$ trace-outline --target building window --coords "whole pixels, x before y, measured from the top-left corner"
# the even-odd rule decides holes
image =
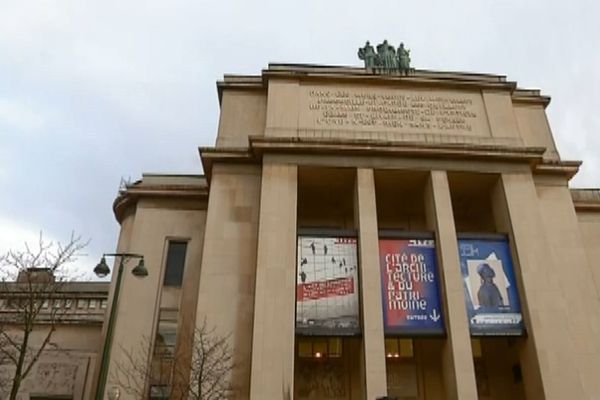
[[[106,309],[107,307],[107,301],[108,300],[104,299],[102,300],[101,300],[100,304],[100,308],[102,309]]]
[[[65,299],[65,307],[66,309],[70,309],[72,306],[73,300],[71,299]]]
[[[471,341],[472,353],[474,358],[482,358],[482,353],[481,340],[477,338],[472,338]]]
[[[182,285],[185,261],[187,246],[187,242],[177,241],[169,241],[168,250],[166,263],[166,267],[164,281],[164,286],[174,286],[179,287]]]
[[[390,359],[407,358],[411,358],[414,356],[413,345],[412,339],[392,338],[385,338],[385,348],[386,358]]]
[[[81,309],[86,308],[87,308],[87,300],[85,299],[78,299],[77,302],[77,308]]]
[[[175,348],[177,340],[177,333],[178,309],[160,309],[158,325],[155,340],[151,366],[152,373],[150,379],[150,399],[168,399],[170,394],[170,388],[172,376]]]
[[[89,300],[89,304],[88,308],[91,309],[95,309],[96,307],[96,300],[94,299],[91,299]]]
[[[342,342],[341,338],[336,337],[332,338],[303,338],[298,340],[298,356],[301,358],[311,358],[315,359],[328,358],[339,358],[342,354]]]
[[[168,400],[170,395],[170,386],[168,385],[151,385],[150,388],[150,399],[153,400]]]
[[[171,309],[162,309],[159,316],[159,320],[154,350],[155,358],[166,359],[171,359],[174,355],[177,336],[177,325],[178,311]]]
[[[59,299],[55,299],[53,303],[53,307],[57,309],[57,308],[61,308],[62,302],[63,301]]]

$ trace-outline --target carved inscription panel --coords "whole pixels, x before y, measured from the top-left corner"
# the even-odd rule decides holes
[[[489,136],[489,129],[481,95],[476,92],[457,92],[422,90],[390,89],[320,86],[302,86],[301,91],[299,129],[323,130],[382,131],[405,133]]]

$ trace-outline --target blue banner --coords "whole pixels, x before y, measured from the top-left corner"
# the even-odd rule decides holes
[[[444,329],[438,285],[438,278],[434,240],[380,239],[379,244],[381,282],[382,286],[382,300],[384,319],[384,330],[386,334],[411,335],[444,335]]]
[[[501,336],[505,335],[518,336],[524,334],[524,328],[518,292],[509,245],[507,239],[460,239],[458,241],[466,304],[468,314],[471,336]]]

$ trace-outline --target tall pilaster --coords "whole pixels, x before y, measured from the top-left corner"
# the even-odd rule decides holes
[[[445,308],[447,336],[442,355],[444,380],[448,399],[478,399],[477,392],[468,321],[466,310],[455,226],[449,185],[446,171],[431,171],[429,182],[426,188],[426,214],[428,227],[435,231],[436,244],[442,285],[442,292],[445,299],[444,308]]]
[[[493,194],[494,211],[498,227],[509,232],[515,256],[515,268],[520,281],[520,294],[528,336],[523,340],[520,356],[527,399],[593,398],[598,392],[594,388],[598,379],[587,373],[592,365],[598,365],[597,348],[592,326],[597,323],[597,298],[591,281],[585,279],[589,274],[570,194],[567,187],[553,186],[537,190],[531,173],[502,174]],[[578,362],[578,354],[587,359],[585,363]]]
[[[253,314],[254,310],[254,291],[260,196],[260,184],[262,172],[259,166],[244,166],[228,164],[217,164],[213,166],[201,262],[199,287],[196,300],[193,304],[196,308],[195,312],[188,314],[184,318],[195,316],[195,328],[213,330],[216,337],[227,337],[232,351],[234,367],[229,377],[235,388],[233,399],[248,399],[250,391],[250,376],[251,366]],[[179,360],[193,357],[194,330],[187,337],[183,329],[179,342],[188,346],[188,355],[177,354]],[[184,282],[184,297],[185,287],[189,282]]]
[[[366,169],[358,168],[356,178],[356,201],[355,205],[359,235],[360,276],[361,280],[362,310],[369,310],[362,313],[363,321],[363,338],[365,389],[366,399],[372,399],[387,394],[385,351],[383,323],[383,315],[381,297],[381,280],[379,270],[379,257],[378,234],[374,174],[372,169]]]
[[[254,321],[252,351],[252,364],[250,396],[251,400],[285,400],[293,398],[294,366],[295,320],[296,221],[297,213],[297,165],[272,164],[265,158],[262,173],[255,294]]]

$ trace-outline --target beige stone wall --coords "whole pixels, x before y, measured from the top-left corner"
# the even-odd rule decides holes
[[[538,146],[547,148],[544,157],[555,160],[560,158],[552,134],[543,105],[537,104],[526,104],[514,103],[514,113],[521,136],[524,144],[528,146]]]
[[[536,186],[531,176],[527,174],[503,174],[493,199],[498,226],[511,234],[511,239],[528,337],[520,343],[520,360],[523,372],[524,386],[528,399],[535,398],[557,399],[572,398],[593,399],[599,392],[596,381],[590,377],[599,371],[597,342],[594,338],[598,323],[598,300],[587,261],[570,193],[564,180],[556,179]]]
[[[566,340],[555,343],[555,348],[562,347],[561,351],[567,351],[566,359],[549,359],[560,365],[564,382],[562,388],[566,387],[568,381],[565,377],[565,367],[574,362],[574,370],[568,374],[576,374],[577,381],[572,383],[578,387],[570,391],[571,396],[579,390],[583,393],[577,397],[591,399],[596,398],[600,392],[600,382],[597,377],[600,370],[600,343],[597,338],[600,327],[600,302],[592,268],[593,262],[589,262],[584,239],[566,182],[561,185],[538,186],[537,190],[539,203],[553,267],[552,274],[560,291],[544,298],[542,305],[553,304],[561,309],[562,314],[546,315],[548,319],[553,318],[554,322],[566,335]]]
[[[422,89],[391,84],[385,86],[338,84],[319,84],[277,79],[269,81],[269,92],[265,135],[270,136],[327,139],[335,138],[438,143],[467,143],[513,145],[522,145],[510,98],[509,92],[483,92],[475,90],[438,90]],[[440,109],[453,107],[452,111],[464,112],[467,116],[462,123],[441,113]]]
[[[34,395],[61,396],[71,396],[75,399],[85,399],[90,398],[92,392],[94,369],[101,350],[101,325],[60,325],[51,337],[52,346],[47,346],[20,387],[19,396],[24,399]],[[47,333],[48,329],[34,329],[30,342],[32,352],[39,348]],[[8,366],[0,369],[0,376],[11,376],[12,369]],[[1,397],[4,390],[0,390]],[[16,331],[17,335],[22,331]]]
[[[217,147],[244,147],[248,146],[248,136],[264,136],[267,97],[265,91],[253,90],[228,90],[223,93],[221,104],[221,109],[217,139],[216,144]]]
[[[596,286],[597,293],[600,293],[600,211],[578,211],[577,214],[578,223],[589,267],[590,267],[594,282]]]
[[[498,138],[514,138],[518,140],[519,136],[519,132],[515,116],[513,110],[513,106],[510,93],[505,90],[503,91],[498,91],[484,90],[482,93],[485,105],[485,109],[488,119],[492,136]]]
[[[398,135],[415,134],[447,136],[455,135],[466,136],[490,136],[490,131],[481,93],[477,91],[441,90],[414,88],[391,84],[379,87],[371,85],[347,84],[323,84],[298,82],[298,98],[295,104],[289,104],[285,112],[298,115],[298,136],[323,135],[330,131],[342,131],[350,138],[368,138],[374,133],[389,133],[388,138],[392,138]],[[468,113],[463,124],[456,124],[444,115],[440,107]],[[270,85],[278,85],[276,80]],[[402,110],[406,113],[397,112]]]
[[[151,200],[140,199],[135,210],[135,217],[124,223],[130,235],[123,235],[118,250],[143,254],[150,275],[144,278],[132,276],[131,271],[137,260],[129,261],[125,266],[119,300],[117,307],[118,316],[115,326],[110,356],[107,389],[117,384],[116,373],[118,364],[126,366],[127,362],[124,350],[137,354],[144,360],[144,341],[151,346],[156,327],[163,282],[167,244],[169,239],[181,239],[188,240],[185,270],[200,268],[204,227],[206,211],[201,209],[194,210],[177,208],[177,201],[172,202],[171,208],[157,206],[157,203]],[[133,399],[137,397],[123,392],[121,399]],[[116,273],[113,277],[113,286],[115,279]]]
[[[250,89],[237,86],[228,87],[226,83],[222,90],[221,114],[216,147],[243,147],[248,145],[247,137],[264,135],[280,137],[365,139],[406,142],[491,144],[517,146],[542,146],[548,149],[545,157],[557,159],[558,155],[545,113],[545,103],[538,93],[523,100],[521,93],[513,100],[512,88],[506,85],[485,86],[491,82],[488,77],[473,81],[474,75],[451,74],[458,84],[448,85],[444,74],[417,73],[415,82],[392,79],[356,79],[345,69],[341,69],[335,80],[301,77],[291,73],[265,77]],[[419,74],[434,78],[429,85],[422,85]],[[305,68],[305,72],[314,73],[319,69]],[[461,86],[460,79],[468,83]]]

